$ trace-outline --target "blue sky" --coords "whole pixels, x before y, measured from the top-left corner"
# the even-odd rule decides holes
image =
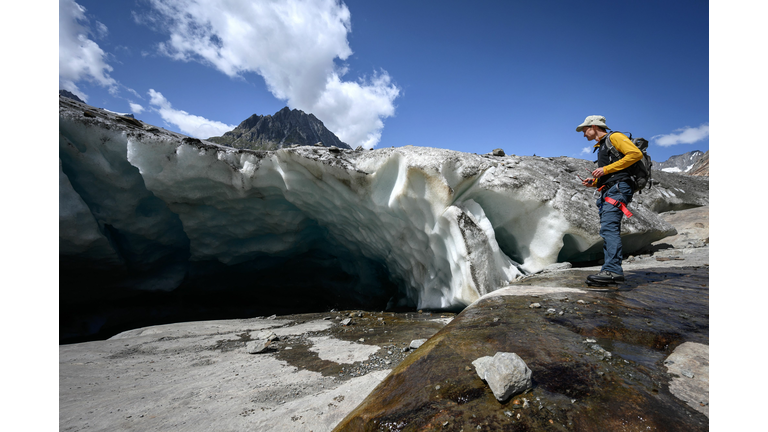
[[[381,147],[419,145],[483,154],[500,147],[510,154],[594,158],[583,150],[592,146],[574,129],[587,115],[604,114],[610,128],[649,138],[652,158],[660,161],[692,150],[709,150],[709,3],[702,1],[516,1],[351,1],[318,0],[267,2],[226,2],[183,0],[129,0],[123,1],[61,0],[59,14],[59,85],[87,98],[88,104],[120,112],[132,112],[142,121],[201,138],[220,134],[254,114],[271,115],[285,106],[313,113],[351,147]]]

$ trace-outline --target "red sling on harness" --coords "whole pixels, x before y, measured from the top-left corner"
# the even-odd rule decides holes
[[[606,196],[604,199],[606,202],[614,206],[618,206],[623,213],[628,217],[626,218],[631,218],[633,215],[628,209],[625,204],[614,199],[610,197]]]

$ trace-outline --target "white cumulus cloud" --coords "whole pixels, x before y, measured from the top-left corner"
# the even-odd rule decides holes
[[[703,124],[696,128],[688,127],[675,130],[674,133],[658,135],[652,137],[656,144],[666,147],[678,144],[691,144],[703,140],[709,136],[709,124]]]
[[[141,105],[136,103],[130,102],[129,101],[129,105],[131,109],[131,111],[135,114],[140,114],[144,111],[144,107]]]
[[[150,0],[158,15],[140,18],[146,21],[162,21],[163,25],[155,27],[168,29],[171,37],[159,46],[160,52],[172,58],[183,61],[198,61],[212,66],[228,76],[241,78],[249,72],[261,75],[274,96],[287,102],[288,106],[314,114],[343,141],[355,148],[358,144],[370,149],[379,142],[384,119],[394,115],[394,101],[400,91],[385,70],[375,71],[372,76],[352,81],[344,81],[346,68],[334,62],[346,60],[352,53],[346,37],[351,30],[351,17],[348,7],[337,0]]]
[[[221,122],[210,120],[200,116],[190,114],[185,111],[174,109],[169,101],[160,93],[151,88],[148,93],[150,97],[150,103],[159,114],[163,120],[178,127],[180,131],[190,136],[205,139],[215,136],[221,136],[222,134],[235,128],[235,125],[228,125]],[[132,110],[134,104],[131,104]]]
[[[87,26],[89,22],[85,15],[85,8],[71,0],[59,0],[59,87],[68,90],[87,102],[87,96],[78,88],[76,83],[83,80],[91,81],[109,89],[112,93],[116,92],[118,83],[109,75],[113,68],[105,62],[105,54],[98,44],[89,38],[91,31]],[[105,36],[108,28],[98,21],[95,25],[98,33]]]

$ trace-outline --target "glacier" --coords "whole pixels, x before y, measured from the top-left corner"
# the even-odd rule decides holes
[[[266,298],[277,292],[285,299],[311,292],[319,298],[369,307],[443,309],[460,308],[519,277],[539,271],[556,262],[597,260],[603,253],[593,192],[581,185],[576,175],[593,165],[581,159],[478,155],[428,147],[408,146],[367,151],[305,146],[269,151],[238,150],[195,139],[104,110],[60,97],[59,120],[59,231],[61,295],[76,303],[78,298],[119,296],[131,291],[170,292],[186,286],[213,293],[234,286]],[[632,253],[676,232],[654,212],[665,205],[661,185],[630,205],[635,216],[623,223],[624,253]],[[676,193],[683,206],[702,205],[703,193]]]

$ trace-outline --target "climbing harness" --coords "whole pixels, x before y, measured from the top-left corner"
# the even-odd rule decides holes
[[[619,207],[622,212],[624,213],[627,218],[631,218],[633,215],[629,210],[624,203],[616,200],[610,197],[607,196],[603,198],[606,202],[614,206]]]
[[[607,196],[602,199],[606,202],[614,206],[619,208],[624,214],[627,218],[631,218],[633,215],[624,203]],[[608,184],[605,184],[596,189],[595,194],[602,194],[604,190],[610,189]],[[614,183],[609,185],[612,187]]]

